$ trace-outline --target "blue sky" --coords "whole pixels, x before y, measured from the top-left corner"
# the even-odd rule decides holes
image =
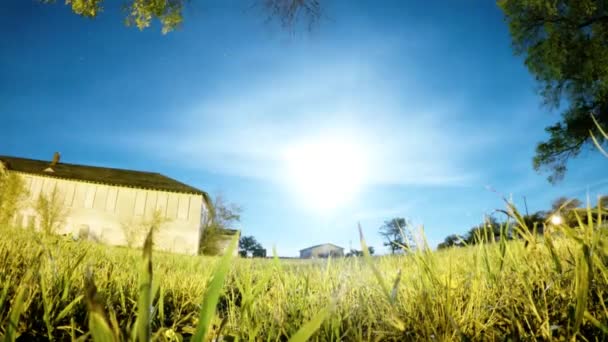
[[[103,13],[94,20],[79,18],[61,3],[46,6],[30,0],[4,0],[0,6],[0,112],[2,124],[1,154],[50,160],[54,151],[62,152],[62,161],[160,172],[241,205],[244,209],[241,225],[244,235],[254,235],[266,248],[275,244],[280,255],[296,255],[299,249],[322,242],[358,246],[357,222],[361,223],[369,244],[383,251],[377,230],[383,221],[400,215],[423,225],[429,242],[434,246],[450,233],[464,233],[487,213],[505,206],[498,194],[488,190],[488,186],[513,199],[523,208],[522,196],[527,196],[529,211],[546,209],[554,198],[563,195],[584,198],[588,188],[592,197],[608,189],[608,179],[602,171],[608,162],[596,153],[585,153],[569,164],[570,170],[564,181],[554,187],[532,170],[531,161],[536,143],[545,138],[544,127],[558,120],[560,114],[543,109],[533,81],[520,58],[513,55],[506,25],[493,1],[469,0],[441,1],[349,2],[325,1],[324,18],[314,30],[290,35],[275,24],[266,22],[260,9],[248,9],[247,2],[192,1],[186,10],[184,27],[164,36],[157,25],[143,32],[122,26],[123,13],[108,3]],[[285,148],[302,143],[322,144],[337,139],[361,152],[362,180],[347,200],[325,211],[312,208],[297,191],[300,180],[287,173]]]

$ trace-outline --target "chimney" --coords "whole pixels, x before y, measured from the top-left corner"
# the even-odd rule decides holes
[[[53,158],[53,159],[49,165],[50,166],[45,169],[44,168],[44,172],[51,173],[55,172],[53,169],[53,167],[57,165],[59,162],[60,158],[60,154],[59,152],[55,152]]]
[[[53,158],[53,159],[50,165],[52,167],[59,163],[60,159],[60,154],[59,152],[55,152]]]

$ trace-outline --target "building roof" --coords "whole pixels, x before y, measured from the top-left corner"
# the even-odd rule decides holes
[[[146,172],[130,170],[71,164],[59,162],[51,166],[52,162],[0,155],[0,160],[5,165],[8,170],[57,178],[75,180],[112,185],[156,190],[194,194],[200,194],[208,199],[208,194],[200,190],[158,173]],[[52,172],[44,170],[52,169]]]
[[[345,249],[341,247],[331,243],[325,243],[323,244],[316,245],[303,249],[301,249],[300,252],[311,249],[322,246],[329,245],[333,246],[339,249]]]

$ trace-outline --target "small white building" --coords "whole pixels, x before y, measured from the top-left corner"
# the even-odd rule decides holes
[[[206,222],[211,202],[207,193],[158,173],[61,163],[57,152],[52,162],[5,156],[0,156],[0,172],[16,173],[23,178],[28,194],[27,202],[18,212],[14,219],[17,226],[39,228],[40,224],[34,205],[41,194],[50,194],[55,188],[66,211],[64,223],[58,233],[90,238],[110,245],[128,245],[124,227],[140,225],[150,219],[156,210],[164,221],[154,241],[155,248],[168,251],[194,255],[198,252],[201,234]]]
[[[313,246],[300,250],[300,258],[304,259],[315,258],[326,258],[330,256],[333,257],[344,257],[344,248],[338,246],[330,243],[325,243],[327,244],[322,244]]]

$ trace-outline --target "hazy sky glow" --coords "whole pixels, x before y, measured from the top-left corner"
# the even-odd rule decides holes
[[[327,2],[326,17],[315,30],[292,36],[264,20],[258,11],[217,1],[191,1],[183,28],[164,37],[157,26],[143,32],[121,26],[121,13],[109,3],[100,17],[90,21],[71,14],[62,3],[44,6],[33,1],[5,0],[0,5],[0,117],[3,126],[0,153],[47,160],[58,149],[66,162],[157,171],[243,205],[243,235],[254,235],[268,249],[275,243],[280,255],[296,255],[299,249],[327,241],[346,247],[357,244],[357,222],[361,222],[369,244],[383,251],[377,229],[383,221],[399,215],[424,225],[429,240],[434,246],[450,233],[463,233],[495,209],[504,207],[501,196],[511,196],[523,208],[522,196],[527,196],[529,211],[548,208],[552,199],[561,195],[584,197],[589,187],[591,196],[608,189],[608,179],[603,174],[608,161],[597,154],[584,154],[570,165],[571,170],[561,184],[552,187],[530,167],[535,144],[545,137],[544,127],[558,119],[558,114],[541,108],[534,84],[520,58],[513,56],[506,25],[493,1],[409,1]]]

